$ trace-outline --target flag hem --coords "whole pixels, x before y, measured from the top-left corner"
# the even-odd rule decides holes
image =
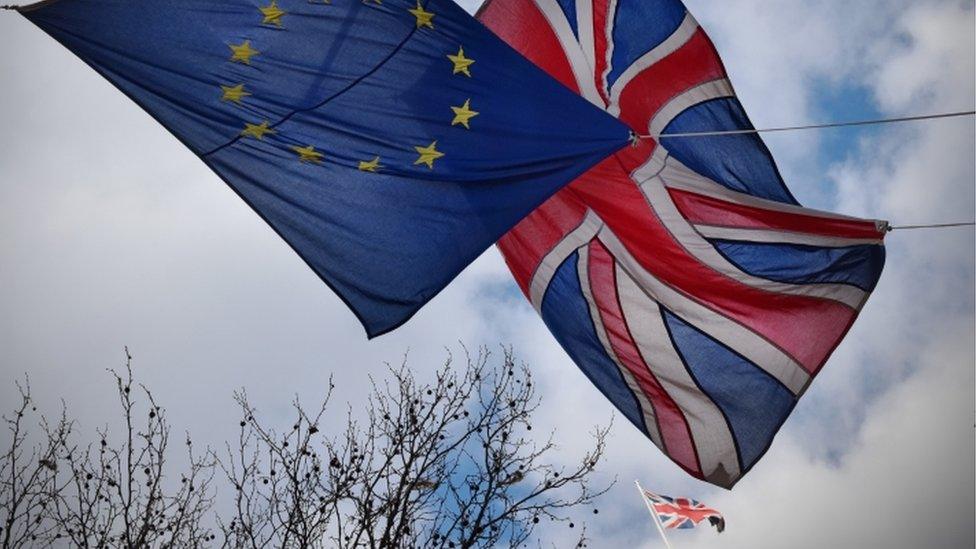
[[[21,6],[14,6],[15,10],[20,13],[24,13],[36,10],[42,8],[46,6],[61,1],[59,0],[40,0],[40,1],[25,5]]]

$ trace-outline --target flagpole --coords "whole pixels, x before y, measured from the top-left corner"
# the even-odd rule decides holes
[[[673,549],[670,543],[666,537],[664,529],[657,514],[648,500],[642,488],[637,480],[635,480],[635,484],[657,528],[667,549]]]

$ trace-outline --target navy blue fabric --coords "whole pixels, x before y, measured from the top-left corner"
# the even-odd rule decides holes
[[[433,28],[417,25],[415,0],[385,0],[380,4],[358,0],[335,0],[330,4],[300,0],[278,0],[276,5],[287,14],[266,24],[260,9],[272,0],[62,0],[22,11],[25,16],[83,59],[166,126],[240,194],[355,311],[371,337],[401,325],[500,236],[562,186],[628,142],[628,128],[561,85],[510,48],[450,0],[424,0],[425,11],[433,13]],[[434,161],[434,169],[414,163],[420,158],[414,147],[428,147],[433,141],[444,156]],[[478,114],[467,129],[454,122],[454,108],[467,102]],[[448,57],[460,49],[476,63],[468,67],[471,77],[456,72]],[[231,46],[245,43],[258,52],[247,64],[231,61]],[[240,135],[245,125],[265,122],[276,132],[259,139]],[[242,85],[248,94],[238,103],[222,100],[222,87]],[[320,162],[300,162],[294,147],[311,146],[323,155]],[[377,173],[359,171],[359,164],[380,157]]]
[[[740,269],[752,275],[780,282],[801,284],[808,283],[840,283],[853,285],[867,291],[873,291],[880,277],[885,261],[885,248],[880,245],[862,245],[834,248],[829,248],[801,245],[749,242],[709,239],[719,252]]]
[[[700,136],[692,138],[661,138],[661,142],[671,155],[696,172],[734,190],[763,198],[791,204],[798,204],[784,183],[771,154],[759,135],[755,134]],[[710,132],[715,131],[749,129],[754,129],[739,101],[734,98],[723,98],[700,103],[684,111],[668,124],[662,133]]]
[[[790,391],[754,364],[679,318],[662,307],[662,313],[671,337],[682,359],[703,392],[719,407],[729,424],[738,449],[740,464],[743,471],[748,470],[762,455],[794,406],[795,400]]]
[[[576,37],[579,38],[579,32],[575,0],[556,0],[566,17]],[[589,2],[593,0],[581,0]]]
[[[638,402],[613,360],[607,355],[596,333],[590,313],[589,306],[584,297],[578,273],[579,253],[574,253],[563,262],[552,279],[544,297],[541,314],[544,321],[561,345],[591,382],[614,404],[621,413],[643,433],[648,435]]]
[[[608,75],[608,84],[612,85],[630,65],[668,38],[680,25],[687,12],[683,4],[676,0],[642,0],[620,2],[616,3],[616,12],[614,16],[612,65]]]

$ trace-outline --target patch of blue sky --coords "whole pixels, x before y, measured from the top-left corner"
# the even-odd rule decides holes
[[[813,123],[828,123],[865,120],[883,118],[884,114],[878,109],[873,93],[860,82],[834,82],[824,77],[812,78],[809,86],[811,87],[809,112]],[[865,150],[862,146],[863,140],[879,136],[885,126],[858,126],[817,130],[809,130],[819,132],[819,145],[814,159],[817,165],[821,167],[820,173],[826,174],[831,167],[855,159],[859,155],[865,154]],[[832,210],[837,207],[837,188],[828,177],[822,177],[819,189],[807,194],[810,207]],[[816,202],[809,202],[811,197]]]
[[[483,282],[478,286],[478,297],[496,304],[503,304],[506,306],[518,306],[531,307],[521,290],[514,280],[501,278],[495,278],[491,280]]]

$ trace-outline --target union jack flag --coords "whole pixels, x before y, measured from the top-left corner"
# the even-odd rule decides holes
[[[662,526],[667,529],[692,529],[706,521],[720,532],[724,531],[725,525],[724,517],[718,511],[690,498],[676,498],[658,495],[643,489],[643,495],[648,499]]]
[[[568,354],[595,385],[643,433],[690,475],[720,486],[731,488],[763,455],[798,400],[853,323],[883,269],[886,224],[802,208],[785,185],[766,146],[757,134],[667,138],[662,134],[752,129],[711,40],[678,0],[488,0],[478,18],[522,54],[566,86],[625,122],[636,134],[662,137],[645,139],[603,161],[548,200],[499,241],[500,248],[518,284]]]

